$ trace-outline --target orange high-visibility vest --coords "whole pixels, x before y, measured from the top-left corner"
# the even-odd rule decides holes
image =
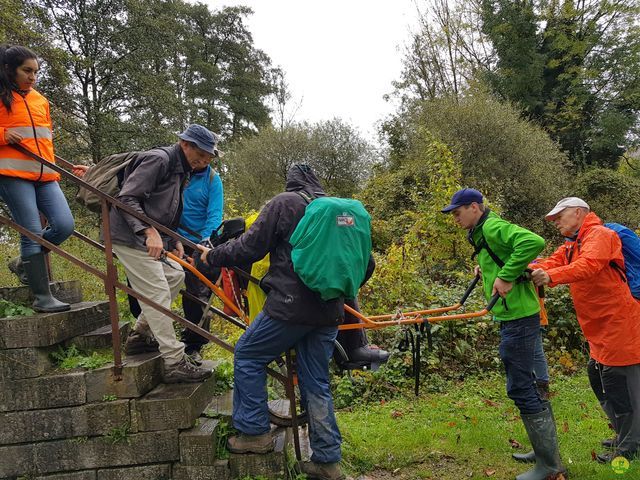
[[[20,178],[32,181],[56,181],[61,178],[58,173],[25,155],[8,145],[5,139],[5,132],[12,131],[21,134],[23,138],[21,145],[51,162],[55,164],[52,136],[52,124],[50,116],[49,104],[46,98],[32,88],[24,97],[18,93],[14,91],[11,112],[7,111],[6,107],[0,101],[0,175]]]

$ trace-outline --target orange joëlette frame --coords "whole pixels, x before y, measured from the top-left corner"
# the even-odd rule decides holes
[[[175,261],[195,275],[200,280],[223,302],[225,306],[229,307],[238,317],[248,325],[249,323],[249,319],[245,313],[230,299],[229,299],[221,288],[217,286],[192,265],[186,261],[169,252],[165,251],[165,255],[169,258]]]
[[[346,304],[344,310],[359,319],[363,323],[345,324],[338,326],[339,330],[371,329],[376,329],[399,325],[417,324],[426,322],[433,323],[445,321],[468,319],[480,317],[487,315],[499,297],[494,295],[487,306],[480,311],[456,314],[429,317],[428,315],[450,312],[460,309],[468,296],[478,282],[479,277],[475,277],[461,301],[451,306],[423,310],[404,312],[367,317]],[[222,302],[238,315],[241,320],[248,324],[249,320],[246,314],[230,299],[226,296],[223,290],[214,284],[191,264],[169,252],[165,252],[166,256],[175,261],[191,272],[219,297]]]

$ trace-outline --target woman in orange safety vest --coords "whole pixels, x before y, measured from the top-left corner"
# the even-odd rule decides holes
[[[55,163],[52,138],[52,126],[47,98],[33,89],[39,69],[38,59],[34,52],[23,46],[1,45],[0,50],[0,196],[7,205],[15,222],[37,235],[56,245],[61,243],[73,232],[74,222],[70,209],[58,183],[59,174],[11,146],[17,143],[52,163]],[[41,245],[23,235],[21,241],[21,255],[10,262],[9,267],[22,281],[30,286],[35,298],[33,306],[36,311],[53,312],[68,310],[71,306],[58,300],[51,295],[43,251]],[[48,219],[48,225],[43,229],[40,219],[40,212]]]

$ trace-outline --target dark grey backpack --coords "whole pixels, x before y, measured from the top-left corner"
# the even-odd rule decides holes
[[[88,169],[83,178],[83,180],[99,190],[115,198],[120,190],[124,177],[124,171],[131,161],[135,159],[139,152],[126,152],[111,155],[104,158],[96,164]],[[97,213],[101,213],[101,197],[86,188],[81,187],[76,196],[76,201],[90,210]]]

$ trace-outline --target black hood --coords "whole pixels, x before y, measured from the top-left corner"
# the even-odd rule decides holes
[[[318,178],[312,168],[305,164],[294,164],[288,171],[287,175],[286,188],[286,192],[293,192],[303,190],[313,197],[324,196],[325,194]]]

